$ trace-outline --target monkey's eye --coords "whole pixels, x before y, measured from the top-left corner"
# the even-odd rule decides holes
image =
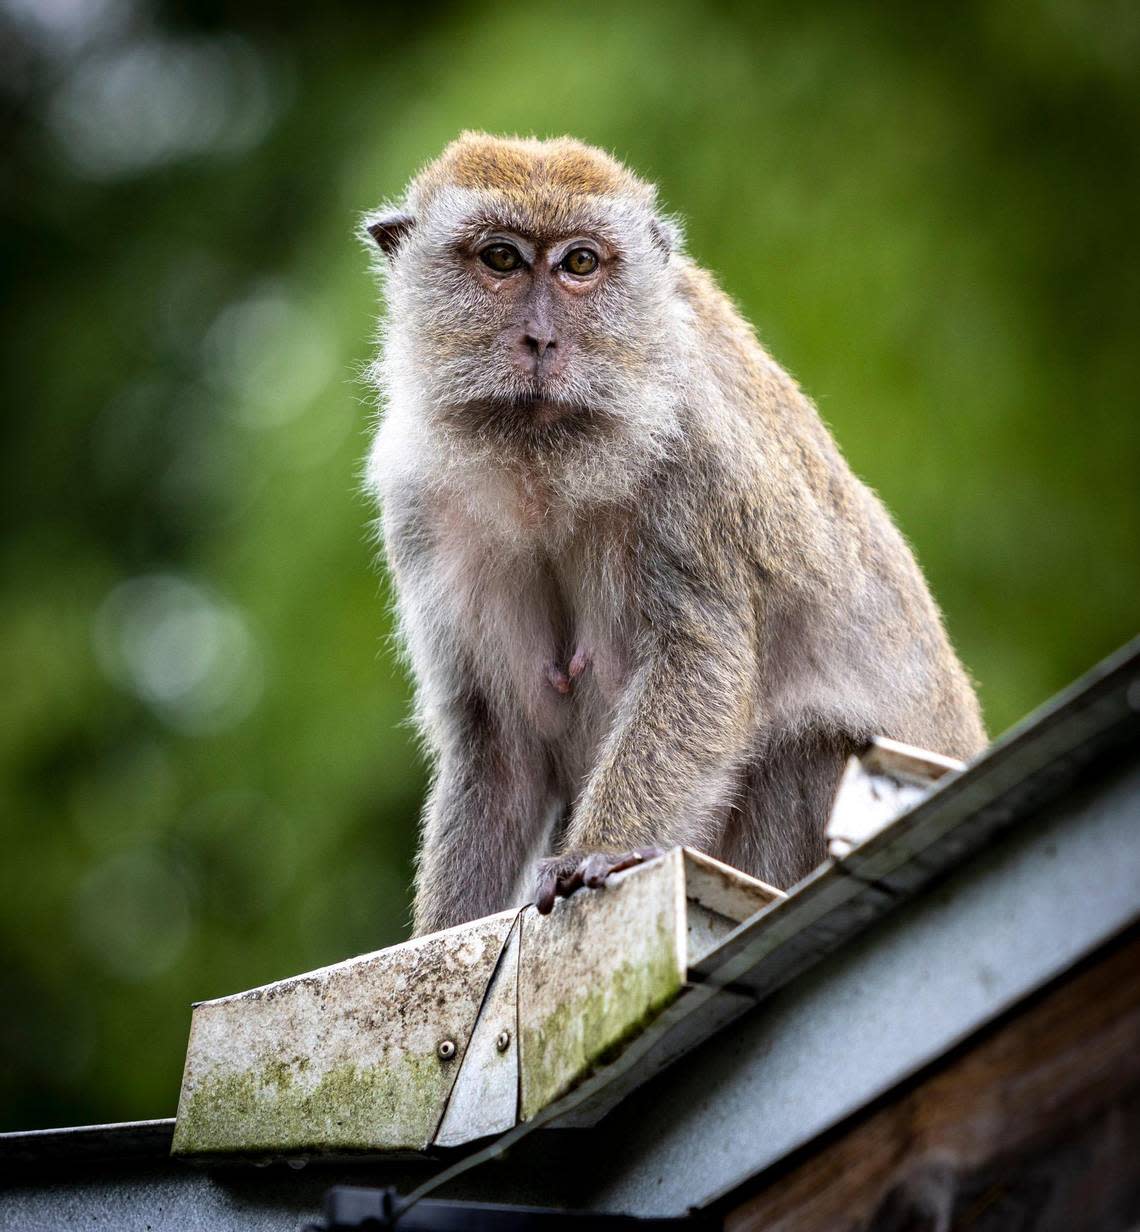
[[[597,254],[587,248],[575,248],[566,255],[562,262],[562,267],[575,276],[586,276],[594,272],[597,268],[599,263]]]
[[[484,264],[496,272],[503,273],[510,272],[520,267],[523,263],[521,255],[514,246],[504,243],[497,243],[489,246],[481,251],[479,255]]]

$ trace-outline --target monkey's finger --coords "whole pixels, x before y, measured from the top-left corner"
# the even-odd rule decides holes
[[[556,871],[552,869],[544,872],[540,875],[535,899],[535,905],[539,914],[547,915],[551,912],[558,894],[558,879]]]
[[[610,872],[619,872],[638,865],[644,861],[644,857],[637,851],[631,851],[611,858],[610,867],[609,865]]]
[[[663,854],[662,849],[655,847],[643,847],[611,858],[610,867],[610,872],[618,872],[638,865],[653,859]]]
[[[593,853],[585,858],[579,866],[582,883],[589,888],[598,888],[602,886],[607,878],[614,869],[613,856],[602,853]]]
[[[557,886],[557,892],[560,896],[568,897],[584,885],[582,863],[568,871],[564,871],[558,879]]]

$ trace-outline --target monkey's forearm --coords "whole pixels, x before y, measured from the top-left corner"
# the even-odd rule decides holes
[[[469,741],[448,748],[440,760],[437,775],[425,807],[416,879],[414,931],[418,936],[512,907],[521,870],[547,814],[548,797],[539,762],[531,753],[513,757],[491,747],[490,741],[471,730]]]
[[[624,850],[646,846],[709,843],[713,838],[714,813],[727,787],[728,779],[748,747],[753,726],[754,694],[746,641],[718,645],[716,651],[696,639],[657,651],[639,671],[572,818],[563,842],[564,851]]]

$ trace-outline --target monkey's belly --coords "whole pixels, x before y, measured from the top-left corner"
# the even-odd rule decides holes
[[[582,688],[579,696],[569,699],[559,732],[543,738],[555,770],[558,792],[568,803],[577,797],[597,761],[601,747],[612,721],[613,708],[597,689]]]
[[[533,657],[528,664],[511,666],[512,688],[498,690],[496,710],[502,727],[536,740],[546,752],[555,775],[557,794],[569,801],[577,795],[598,758],[602,742],[610,728],[621,691],[607,668],[610,656],[589,656],[588,665],[573,674],[567,670],[573,656],[564,665],[552,652],[536,670]]]

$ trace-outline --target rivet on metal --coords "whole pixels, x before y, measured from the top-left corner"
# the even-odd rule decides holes
[[[509,1046],[511,1041],[511,1032],[508,1030],[501,1030],[496,1038],[496,1047],[499,1052],[505,1052]]]
[[[439,1043],[437,1051],[439,1056],[442,1060],[451,1060],[456,1054],[456,1045],[454,1041],[449,1039],[445,1039]]]

